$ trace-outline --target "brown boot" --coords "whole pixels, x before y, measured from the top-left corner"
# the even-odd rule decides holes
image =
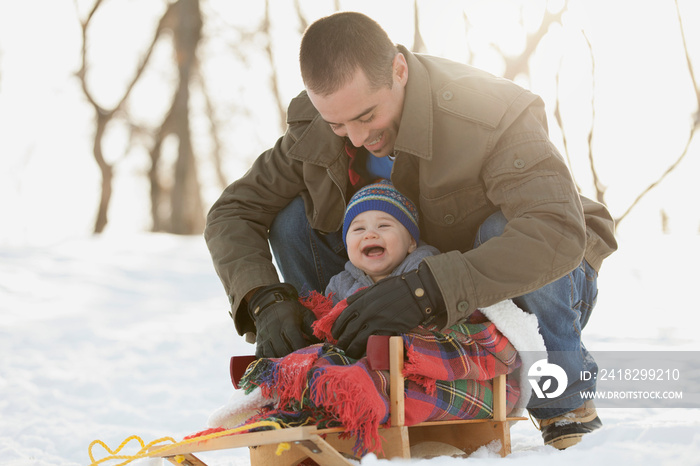
[[[553,418],[549,419],[538,420],[541,432],[545,445],[551,445],[560,450],[565,449],[580,442],[583,435],[601,427],[602,423],[597,414],[593,401],[587,400],[581,407]]]

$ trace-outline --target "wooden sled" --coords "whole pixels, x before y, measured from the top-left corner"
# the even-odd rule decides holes
[[[500,441],[500,455],[505,456],[510,453],[510,422],[528,419],[523,417],[506,417],[506,375],[501,375],[493,379],[493,417],[489,419],[425,422],[411,426],[405,426],[403,363],[403,339],[399,337],[372,336],[369,341],[367,353],[372,369],[390,371],[391,428],[380,428],[384,458],[411,458],[410,447],[426,442],[437,442],[450,445],[468,454],[495,440]],[[229,435],[186,445],[176,445],[164,451],[155,452],[152,456],[165,458],[175,465],[194,466],[207,466],[194,453],[244,447],[249,447],[251,466],[294,466],[308,458],[323,466],[352,465],[348,458],[357,459],[353,454],[354,438],[346,439],[338,438],[344,432],[342,427],[320,429],[313,426],[297,427]],[[277,456],[278,444],[288,442],[292,447]],[[237,362],[245,364],[255,358],[244,356]],[[232,358],[232,376],[235,385],[237,380],[234,374],[234,358]]]

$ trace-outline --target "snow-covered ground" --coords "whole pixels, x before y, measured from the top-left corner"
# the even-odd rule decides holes
[[[168,435],[178,438],[205,428],[209,415],[228,401],[232,390],[227,370],[230,355],[248,354],[254,350],[237,335],[227,314],[227,302],[202,238],[152,234],[125,237],[113,235],[70,240],[48,246],[0,246],[0,465],[88,465],[88,445],[98,438],[114,449],[132,433],[141,436],[146,442]],[[698,286],[697,260],[700,256],[700,236],[631,235],[621,239],[621,249],[605,263],[600,280],[600,301],[585,333],[589,350],[700,350],[700,338],[697,334],[700,308],[694,296]],[[449,458],[413,460],[409,464],[442,465],[472,464],[567,465],[615,464],[680,465],[700,464],[700,409],[599,409],[605,427],[586,437],[580,445],[562,452],[543,446],[539,434],[530,422],[519,422],[512,430],[512,453],[505,461],[486,449],[474,453],[467,461]],[[248,465],[247,450],[199,455],[211,465]],[[407,462],[365,459],[363,465],[403,464]],[[96,447],[96,460],[105,455]]]

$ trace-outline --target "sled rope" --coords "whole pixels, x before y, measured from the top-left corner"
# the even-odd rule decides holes
[[[261,421],[226,430],[214,432],[209,434],[191,438],[177,442],[171,437],[163,437],[152,441],[147,444],[138,435],[133,435],[127,438],[114,450],[110,449],[102,440],[94,440],[90,445],[88,451],[91,462],[89,466],[96,466],[106,461],[123,459],[127,460],[113,466],[122,466],[138,459],[155,456],[175,446],[180,446],[234,434],[260,427],[272,427],[275,429],[281,429],[282,427],[279,423],[271,421]],[[134,455],[119,455],[119,452],[126,446],[133,440],[137,441],[142,448]],[[93,446],[100,445],[109,455],[96,461],[93,454]],[[280,455],[286,450],[292,448],[288,442],[283,442],[278,445],[276,455]],[[149,452],[149,449],[163,442],[171,442],[153,451]],[[176,455],[175,460],[181,463],[185,458],[181,455]]]

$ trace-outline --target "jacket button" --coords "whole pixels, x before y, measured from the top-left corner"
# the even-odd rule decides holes
[[[457,308],[459,312],[466,313],[469,309],[469,303],[466,301],[462,301],[458,303]]]
[[[442,98],[447,101],[448,101],[452,100],[453,96],[453,92],[448,90],[447,90],[442,93]]]
[[[524,160],[519,158],[514,161],[514,167],[520,169],[524,168],[525,166],[526,165]]]
[[[445,224],[446,224],[450,225],[454,223],[455,219],[453,215],[451,214],[446,214],[443,219]]]

